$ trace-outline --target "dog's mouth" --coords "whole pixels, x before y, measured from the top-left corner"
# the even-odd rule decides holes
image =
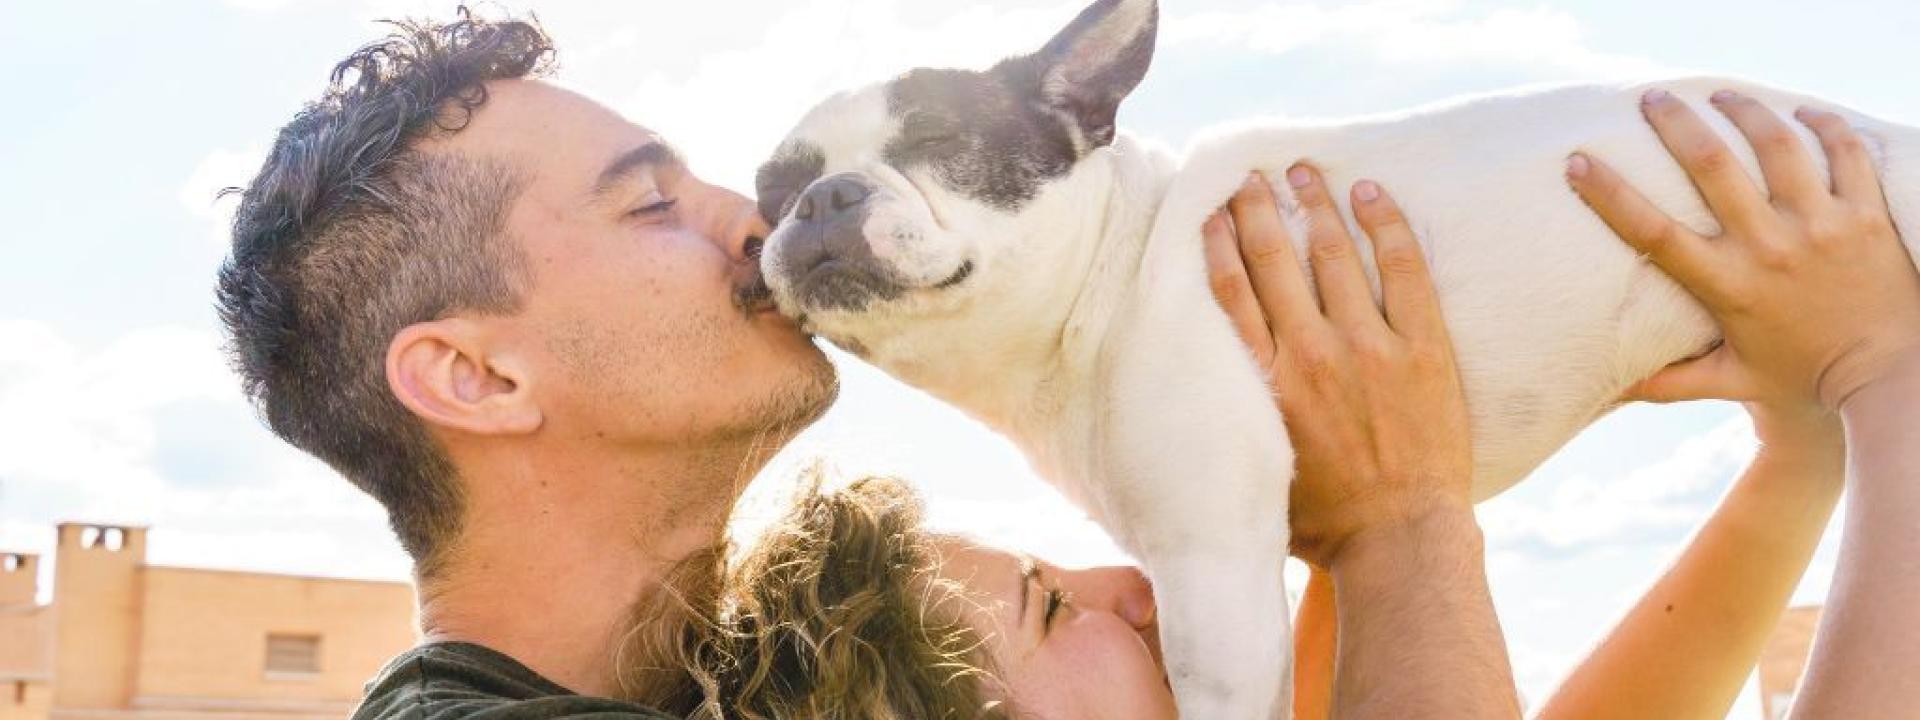
[[[746,277],[735,284],[732,296],[733,306],[744,315],[750,317],[763,313],[777,310],[773,291],[765,280],[756,257],[752,262],[747,263]]]
[[[965,260],[953,275],[931,287],[935,290],[947,290],[958,286],[970,279],[975,267],[972,260]]]

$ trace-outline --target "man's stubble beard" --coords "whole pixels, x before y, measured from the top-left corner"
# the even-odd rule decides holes
[[[809,355],[793,380],[754,400],[740,416],[742,420],[724,433],[734,438],[762,445],[770,443],[783,446],[795,436],[822,417],[837,399],[840,387],[836,369],[823,353],[816,352]]]

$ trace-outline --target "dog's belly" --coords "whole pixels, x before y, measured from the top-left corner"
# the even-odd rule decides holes
[[[1363,177],[1381,182],[1398,200],[1426,246],[1459,358],[1472,418],[1476,460],[1475,495],[1483,500],[1510,487],[1586,426],[1612,408],[1624,389],[1665,365],[1707,349],[1718,335],[1709,318],[1689,295],[1618,240],[1576,197],[1563,181],[1565,159],[1575,149],[1588,151],[1618,169],[1660,207],[1700,232],[1716,229],[1711,214],[1638,112],[1639,88],[1582,87],[1478,100],[1398,118],[1334,126],[1266,126],[1228,131],[1198,145],[1170,189],[1148,251],[1147,268],[1175,266],[1199,273],[1197,229],[1208,211],[1220,205],[1251,169],[1278,179],[1294,161],[1311,161],[1340,189]],[[1900,229],[1912,250],[1920,239],[1920,131],[1848,113],[1877,155]],[[1758,171],[1745,142],[1704,100],[1712,91],[1729,87],[1750,94],[1786,116],[1803,103],[1840,110],[1816,100],[1730,80],[1692,79],[1659,84],[1693,105],[1728,138],[1757,178]],[[1817,154],[1819,143],[1789,118]]]

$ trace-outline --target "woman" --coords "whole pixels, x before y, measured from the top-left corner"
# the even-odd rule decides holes
[[[1516,715],[1511,681],[1478,566],[1476,530],[1467,534],[1470,587],[1369,616],[1367,604],[1398,591],[1347,579],[1370,545],[1369,530],[1438,511],[1457,520],[1466,509],[1465,411],[1450,353],[1410,232],[1389,199],[1367,184],[1356,187],[1352,205],[1387,271],[1382,306],[1375,306],[1342,223],[1315,172],[1303,167],[1288,175],[1314,222],[1308,244],[1316,283],[1309,291],[1265,185],[1251,182],[1206,234],[1218,297],[1271,376],[1301,455],[1294,495],[1297,552],[1317,567],[1297,623],[1296,715],[1475,716]],[[717,585],[723,611],[679,637],[687,679],[648,693],[658,704],[709,717],[937,717],[1172,718],[1175,711],[1159,660],[1151,596],[1145,579],[1130,568],[1063,569],[1022,555],[919,529],[919,502],[896,480],[870,479],[824,493],[815,484]],[[1729,332],[1725,349],[1649,379],[1634,396],[1659,401],[1717,395],[1746,401],[1763,449],[1680,559],[1543,706],[1548,717],[1721,717],[1731,703],[1813,551],[1842,487],[1845,446],[1835,408],[1920,348],[1920,286],[1864,171],[1844,124],[1816,114],[1802,118],[1828,142],[1837,188],[1829,193],[1803,149],[1763,141],[1785,127],[1758,105],[1731,96],[1715,102],[1756,143],[1775,202],[1726,202],[1742,182],[1699,158],[1726,151],[1691,111],[1650,101],[1647,115],[1714,204],[1729,232],[1765,226],[1775,241],[1856,249],[1846,271],[1806,274],[1837,298],[1816,308],[1828,316],[1794,318],[1800,327],[1845,328],[1838,316],[1868,305],[1888,310],[1882,327],[1867,330],[1879,355],[1862,359],[1854,352],[1831,387],[1832,352],[1862,338],[1770,329],[1807,342],[1784,353],[1754,341],[1753,325],[1709,302]],[[1632,197],[1598,162],[1576,157],[1569,178],[1624,238],[1642,248],[1663,216]],[[1390,644],[1457,632],[1445,657],[1423,659]],[[1405,621],[1428,605],[1455,606],[1455,615]],[[1671,249],[1659,249],[1653,259],[1673,271]],[[1394,569],[1394,578],[1423,572],[1416,563]]]

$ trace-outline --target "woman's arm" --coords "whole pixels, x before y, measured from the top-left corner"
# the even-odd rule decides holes
[[[1544,720],[1584,718],[1721,718],[1732,705],[1777,623],[1822,536],[1844,483],[1845,449],[1839,420],[1832,417],[1778,418],[1759,408],[1753,413],[1762,449],[1676,562],[1548,699],[1538,716]]]
[[[1317,172],[1298,165],[1287,176],[1309,220],[1308,254],[1316,284],[1309,286],[1278,213],[1274,195],[1264,181],[1254,180],[1231,203],[1233,226],[1222,215],[1207,224],[1207,254],[1216,294],[1266,370],[1297,450],[1297,475],[1290,489],[1290,519],[1295,553],[1330,571],[1339,626],[1332,706],[1339,717],[1518,717],[1512,676],[1486,584],[1481,539],[1469,502],[1471,463],[1465,403],[1449,340],[1423,254],[1396,206],[1373,183],[1360,183],[1352,193],[1355,218],[1371,237],[1381,276],[1383,301],[1376,305],[1353,240]]]
[[[1657,90],[1646,97],[1644,112],[1719,218],[1723,235],[1705,239],[1668,217],[1597,160],[1576,155],[1568,164],[1571,184],[1617,233],[1689,290],[1718,320],[1726,342],[1707,356],[1668,369],[1642,385],[1643,394],[1669,400],[1718,397],[1804,414],[1841,412],[1850,445],[1848,528],[1837,574],[1795,717],[1903,717],[1920,704],[1920,569],[1920,443],[1916,443],[1920,398],[1920,276],[1895,231],[1872,161],[1844,118],[1805,109],[1797,117],[1820,137],[1829,159],[1832,181],[1826,183],[1782,120],[1755,101],[1730,93],[1715,95],[1714,103],[1754,144],[1769,191],[1757,189],[1722,140],[1681,102]]]
[[[1910,352],[1886,377],[1863,387],[1842,407],[1850,450],[1849,488],[1850,494],[1839,562],[1805,675],[1791,718],[1908,717],[1920,706],[1920,351]]]
[[[1297,611],[1294,627],[1294,687],[1293,704],[1295,720],[1326,720],[1330,718],[1337,643],[1333,579],[1316,567],[1311,574]]]

